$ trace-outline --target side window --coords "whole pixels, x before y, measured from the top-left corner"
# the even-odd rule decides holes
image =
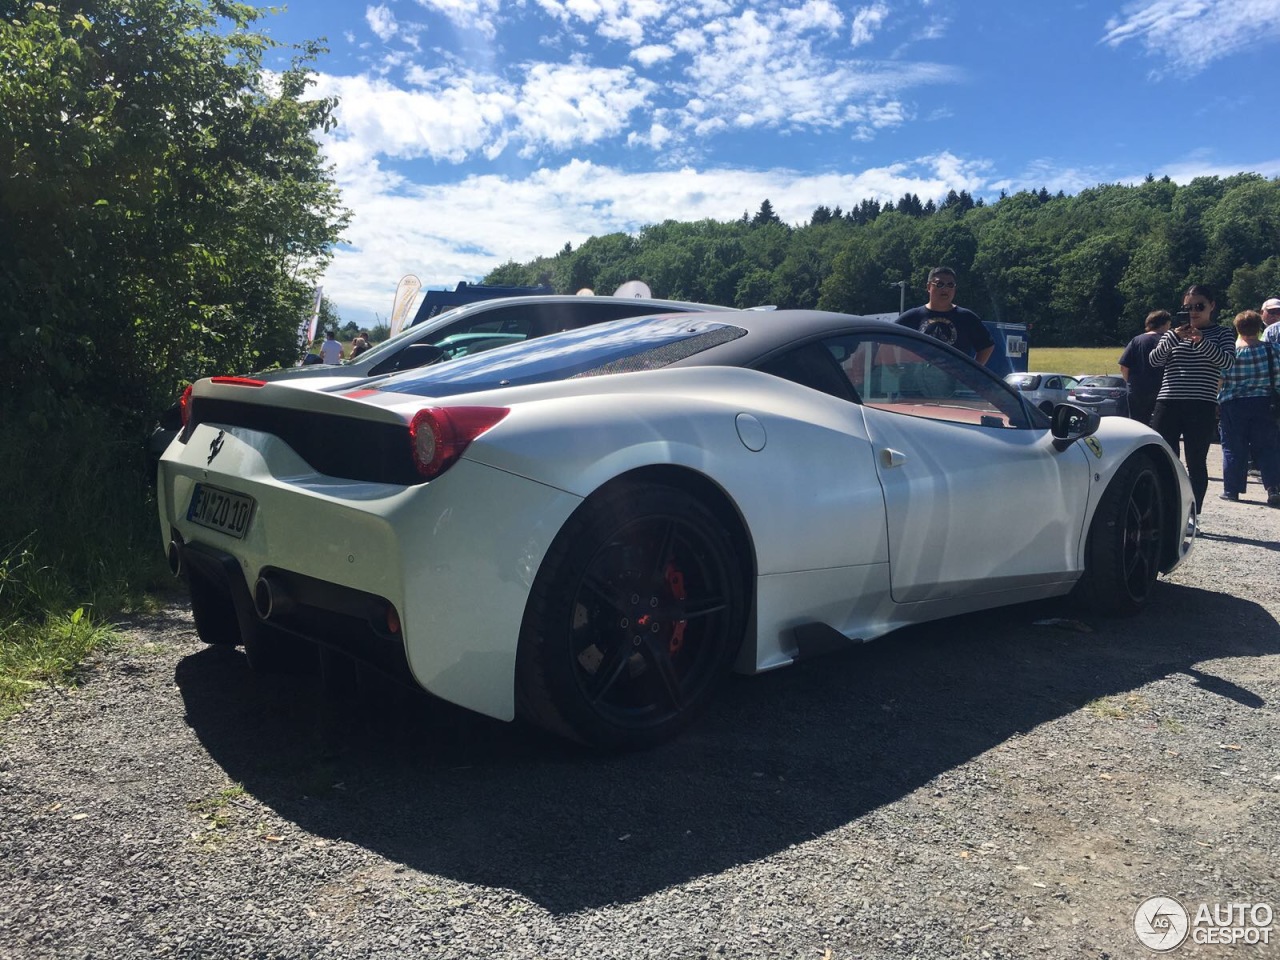
[[[850,381],[838,362],[838,358],[827,342],[814,342],[792,349],[761,364],[758,369],[772,375],[848,401],[856,399],[850,385]]]
[[[420,342],[429,343],[444,351],[445,359],[454,359],[526,339],[535,324],[531,311],[523,308],[510,308],[487,311],[449,325]]]
[[[1003,429],[1027,429],[1031,422],[1019,397],[993,374],[932,344],[883,334],[835,338],[827,343],[863,405],[898,414]]]
[[[1045,388],[1055,390],[1062,389],[1063,385],[1061,379],[1057,377],[1051,377],[1046,381]]]

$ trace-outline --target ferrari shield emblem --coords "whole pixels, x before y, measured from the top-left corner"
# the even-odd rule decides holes
[[[1097,458],[1101,458],[1103,454],[1102,446],[1096,437],[1090,436],[1085,439],[1085,443]]]

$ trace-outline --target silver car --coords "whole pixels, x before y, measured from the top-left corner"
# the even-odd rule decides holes
[[[1067,401],[1069,391],[1078,386],[1078,378],[1061,373],[1043,372],[1010,373],[1004,378],[1008,384],[1021,392],[1025,398],[1044,412],[1050,414],[1056,404]]]
[[[1101,416],[1128,416],[1129,412],[1127,383],[1122,377],[1115,375],[1083,376],[1076,386],[1068,395],[1069,402],[1097,413]]]

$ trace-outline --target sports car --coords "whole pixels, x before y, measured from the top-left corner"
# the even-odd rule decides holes
[[[499,348],[443,364],[327,391],[303,391],[250,378],[214,378],[196,383],[183,430],[162,456],[158,486],[160,519],[171,568],[188,581],[197,631],[210,644],[242,644],[257,671],[286,668],[314,644],[406,679],[436,696],[498,719],[524,718],[556,733],[603,748],[647,747],[673,735],[698,715],[727,671],[761,672],[912,624],[985,608],[1066,595],[1102,615],[1134,614],[1148,602],[1158,575],[1176,568],[1194,542],[1197,521],[1187,474],[1164,440],[1143,425],[1060,404],[1049,418],[1011,386],[947,345],[894,324],[839,314],[781,311],[689,314],[624,319]]]

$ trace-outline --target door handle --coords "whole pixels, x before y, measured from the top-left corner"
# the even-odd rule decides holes
[[[906,458],[905,454],[891,448],[883,448],[880,453],[880,457],[882,465],[887,468],[899,467],[906,462]]]

